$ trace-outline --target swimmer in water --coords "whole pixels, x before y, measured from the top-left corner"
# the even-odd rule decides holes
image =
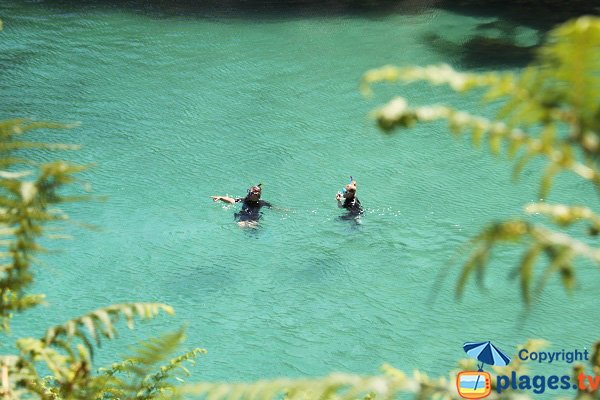
[[[345,219],[349,219],[357,217],[363,213],[364,211],[359,200],[356,196],[356,191],[357,189],[355,180],[351,180],[351,182],[345,186],[345,187],[342,191],[337,193],[336,198],[338,207],[346,209],[349,213],[345,216],[341,218]]]
[[[250,227],[254,228],[258,226],[258,221],[261,216],[260,209],[263,207],[271,208],[273,206],[268,202],[260,199],[262,191],[261,184],[259,184],[250,188],[246,197],[240,198],[235,198],[224,196],[211,196],[214,202],[220,201],[231,204],[242,202],[242,206],[240,212],[233,214],[241,227]]]

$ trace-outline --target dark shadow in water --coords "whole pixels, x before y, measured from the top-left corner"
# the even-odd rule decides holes
[[[542,32],[546,32],[558,24],[585,14],[600,15],[600,3],[596,0],[515,0],[511,1],[503,0],[464,0],[460,1],[452,0],[445,0],[436,6],[459,14],[477,17],[495,17],[513,24],[531,27]]]
[[[26,49],[8,49],[0,51],[0,71],[19,68],[24,67],[36,56],[36,52],[32,50]]]
[[[107,9],[120,9],[157,18],[181,17],[186,18],[216,18],[221,17],[232,18],[299,18],[344,15],[354,15],[362,17],[374,17],[392,14],[418,14],[429,11],[433,8],[445,9],[461,14],[468,14],[480,16],[495,16],[544,31],[561,22],[582,14],[599,13],[597,0],[572,0],[567,2],[559,0],[464,0],[460,1],[454,0],[31,0],[27,2],[33,7],[60,12],[85,12]]]
[[[298,269],[294,272],[293,277],[294,279],[303,284],[310,283],[321,283],[327,280],[336,280],[343,275],[348,275],[348,271],[345,267],[344,262],[340,260],[338,255],[332,254],[326,254],[318,257],[312,257],[304,261],[298,265]]]
[[[451,1],[447,0],[437,5],[438,8],[453,12],[458,14],[487,19],[493,18],[493,21],[480,24],[472,35],[464,37],[457,42],[448,39],[437,33],[432,33],[423,37],[424,42],[446,59],[455,60],[459,67],[471,69],[473,68],[522,67],[533,61],[537,49],[542,42],[544,35],[558,24],[584,14],[600,14],[600,2],[589,0],[577,0],[570,2],[565,2],[550,0],[529,0],[511,1],[501,0],[473,1],[469,0],[457,1]],[[538,32],[538,37],[531,42],[523,44],[518,41],[519,30],[525,27]]]
[[[526,26],[539,31],[541,35],[559,23],[583,14],[600,14],[600,6],[597,0],[575,0],[567,2],[556,0],[464,0],[460,1],[454,0],[34,0],[26,3],[37,9],[61,14],[78,13],[84,16],[90,12],[120,10],[157,19],[165,18],[188,19],[192,18],[207,19],[218,19],[245,18],[261,20],[270,20],[319,17],[352,16],[363,18],[376,18],[394,14],[416,15],[440,9],[481,18],[496,18],[494,22],[480,25],[481,31],[456,43],[436,33],[432,33],[424,37],[425,42],[446,59],[456,60],[461,68],[483,68],[501,65],[509,67],[523,66],[531,61],[539,43],[517,44],[513,30],[519,26]],[[485,30],[499,30],[503,33],[499,36],[486,35]],[[5,10],[0,9],[10,17],[10,6]]]
[[[81,13],[102,10],[122,10],[155,18],[243,18],[266,19],[325,17],[343,15],[365,17],[377,17],[392,14],[419,14],[430,10],[444,0],[264,0],[37,0],[30,5],[60,13],[76,12]]]
[[[456,43],[447,39],[436,33],[431,33],[423,37],[425,43],[435,51],[440,54],[446,59],[454,60],[459,67],[468,69],[489,68],[498,68],[498,66],[513,67],[520,67],[532,62],[539,44],[529,45],[520,45],[516,42],[515,37],[509,37],[505,36],[497,37],[488,37],[484,35],[477,34],[466,38],[462,43]]]
[[[481,24],[473,35],[461,39],[457,42],[433,32],[423,37],[424,42],[446,59],[455,61],[462,68],[483,68],[503,66],[512,67],[524,66],[532,60],[539,42],[524,45],[517,42],[516,28],[526,26],[541,32],[539,37],[559,23],[583,14],[600,14],[600,3],[596,0],[573,0],[568,2],[556,0],[464,0],[460,1],[454,0],[30,0],[0,5],[0,9],[6,21],[10,20],[12,10],[28,6],[42,13],[55,13],[62,16],[73,12],[82,17],[94,12],[115,11],[124,11],[157,19],[165,18],[186,19],[194,18],[205,19],[220,19],[245,18],[261,20],[271,20],[319,17],[351,16],[374,19],[394,14],[417,15],[441,9],[459,14],[483,18],[494,18],[494,21]],[[0,60],[0,67],[26,63],[29,53],[4,55]],[[500,35],[489,35],[490,31],[500,32]]]
[[[188,268],[184,272],[172,274],[168,281],[169,291],[174,297],[183,295],[185,293],[193,293],[192,297],[200,296],[202,297],[207,296],[211,297],[224,292],[235,286],[239,279],[234,271],[231,267],[231,263],[236,261],[227,262],[227,257],[219,257],[217,260],[211,260],[211,265],[205,265],[199,264]]]
[[[358,230],[361,228],[362,224],[362,215],[358,215],[349,213],[348,214],[342,215],[338,217],[337,216],[337,220],[348,225],[351,230]]]

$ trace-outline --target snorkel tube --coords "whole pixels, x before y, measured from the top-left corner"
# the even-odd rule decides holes
[[[342,187],[341,193],[344,194],[346,193],[346,188],[344,187],[346,186]],[[350,185],[353,181],[353,177],[351,175],[350,177],[349,183]]]

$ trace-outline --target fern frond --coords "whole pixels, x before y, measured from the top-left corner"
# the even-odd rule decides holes
[[[30,364],[18,356],[12,355],[0,356],[0,396],[4,399],[16,399],[37,397],[43,400],[58,400],[59,398],[49,384],[52,378],[40,378]]]
[[[525,212],[529,214],[541,214],[550,217],[555,224],[562,226],[569,226],[577,222],[586,221],[590,223],[592,231],[600,231],[600,216],[592,211],[590,208],[582,206],[572,206],[560,204],[537,203],[533,203],[525,206]]]
[[[575,271],[573,262],[576,257],[583,257],[600,264],[600,249],[590,247],[566,234],[558,232],[520,220],[512,220],[492,224],[482,231],[472,242],[475,248],[464,265],[457,283],[457,296],[461,297],[468,280],[476,272],[481,279],[483,272],[494,246],[500,243],[521,243],[525,240],[529,241],[528,247],[518,267],[518,273],[520,277],[522,293],[526,304],[530,304],[531,298],[529,290],[533,281],[535,264],[541,255],[545,255],[549,259],[550,263],[545,269],[537,285],[537,292],[542,291],[549,276],[558,272],[564,287],[568,291],[573,288],[575,280]]]
[[[441,85],[445,85],[457,92],[464,92],[476,88],[495,86],[506,88],[502,93],[509,93],[515,78],[514,74],[510,73],[501,74],[493,73],[480,74],[472,73],[462,73],[455,70],[450,66],[445,64],[422,67],[398,67],[390,65],[368,71],[363,75],[361,83],[361,91],[366,95],[372,94],[371,86],[376,83],[381,82],[394,83],[398,82],[411,83],[421,81],[425,81],[437,86]]]
[[[598,121],[598,112],[600,108],[600,56],[600,18],[594,17],[583,17],[566,23],[551,32],[547,43],[541,51],[541,63],[551,68],[552,73],[547,75],[548,80],[546,84],[555,91],[556,95],[575,118],[572,122],[574,130],[572,134],[580,140],[585,133],[591,131],[597,136],[600,132],[600,121]]]
[[[549,122],[564,121],[566,118],[564,112],[558,108],[554,107],[539,88],[545,84],[545,71],[538,68],[532,67],[526,69],[519,75],[511,73],[499,73],[495,72],[482,74],[458,72],[448,65],[443,64],[438,66],[416,67],[400,67],[387,66],[369,71],[363,75],[361,87],[363,93],[367,95],[371,94],[370,86],[379,81],[411,83],[423,81],[435,86],[443,85],[447,86],[456,92],[461,93],[477,88],[486,89],[482,94],[484,102],[489,102],[501,99],[506,102],[500,109],[496,118],[505,121],[511,127],[521,126],[528,127],[536,124],[541,120]]]
[[[41,129],[68,129],[77,126],[77,124],[64,124],[52,122],[34,121],[27,119],[9,119],[9,120],[0,120],[0,136],[10,138],[17,135],[21,135],[29,131]]]
[[[113,364],[110,368],[100,370],[101,374],[96,381],[98,392],[116,394],[120,397],[143,399],[150,399],[174,391],[174,384],[172,378],[180,380],[176,372],[180,369],[185,375],[190,374],[183,364],[187,362],[192,364],[198,355],[206,353],[204,349],[197,348],[172,359],[162,366],[157,366],[165,360],[180,344],[184,338],[184,331],[180,330],[147,341],[141,342],[134,351],[134,355],[121,362]]]
[[[174,310],[170,306],[160,303],[128,303],[126,304],[118,304],[98,309],[82,316],[70,320],[63,324],[48,329],[43,339],[47,346],[54,344],[57,340],[62,339],[69,341],[75,338],[82,338],[84,337],[92,339],[84,342],[85,346],[89,348],[90,352],[93,351],[90,344],[93,340],[99,345],[101,336],[111,339],[117,334],[114,325],[119,321],[121,317],[124,317],[129,328],[133,329],[135,316],[141,319],[151,319],[158,315],[161,311],[170,315],[174,314]]]
[[[568,169],[587,179],[600,189],[600,177],[598,171],[600,154],[600,17],[582,17],[564,24],[552,31],[535,62],[518,74],[502,73],[459,73],[447,65],[436,66],[400,68],[389,66],[369,71],[363,76],[362,85],[363,92],[369,93],[371,85],[379,81],[412,83],[418,81],[424,81],[434,85],[446,85],[458,93],[481,87],[484,102],[496,101],[502,103],[494,121],[488,121],[505,133],[490,136],[489,124],[477,117],[469,117],[463,121],[464,114],[443,106],[435,106],[410,109],[404,99],[395,99],[375,113],[380,129],[388,132],[399,127],[410,127],[418,122],[447,119],[452,131],[458,133],[463,129],[471,129],[474,145],[478,143],[481,137],[487,134],[492,152],[497,154],[503,141],[507,143],[509,155],[514,155],[519,149],[523,149],[520,159],[515,166],[515,174],[519,172],[528,161],[539,155],[549,158],[549,164],[541,180],[540,196],[545,197],[555,175],[564,169]],[[582,150],[585,159],[579,161],[575,155],[574,144]],[[513,133],[518,131],[528,139],[523,142],[519,140],[520,134]],[[513,131],[512,135],[506,136],[506,131]]]
[[[63,196],[60,192],[63,187],[74,182],[74,175],[82,171],[87,167],[60,161],[40,164],[29,160],[32,151],[73,150],[78,146],[29,141],[24,138],[25,134],[37,129],[61,129],[69,127],[68,125],[17,119],[0,121],[0,155],[2,156],[0,176],[0,234],[6,236],[0,243],[0,315],[1,329],[8,330],[10,318],[16,313],[38,305],[42,302],[42,296],[25,293],[34,278],[30,270],[35,260],[35,255],[44,251],[38,240],[45,235],[45,225],[65,221],[67,215],[55,209],[49,209],[48,206],[65,202],[84,199],[80,196]],[[23,156],[15,156],[18,152]]]
[[[456,390],[454,375],[448,378],[431,378],[422,372],[416,371],[410,376],[388,364],[382,367],[383,374],[374,376],[363,376],[339,373],[320,378],[282,379],[265,380],[249,383],[202,383],[185,385],[177,389],[175,395],[187,398],[194,396],[209,400],[241,399],[261,399],[266,400],[283,398],[292,400],[299,399],[343,400],[370,399],[395,399],[402,393],[411,395],[418,399],[461,399]]]
[[[532,137],[522,130],[517,128],[512,128],[503,122],[491,120],[481,116],[475,116],[463,111],[458,111],[450,107],[438,105],[410,108],[406,100],[401,97],[397,97],[375,112],[375,116],[381,129],[386,132],[392,131],[397,127],[409,127],[419,122],[431,122],[439,120],[446,120],[450,131],[456,135],[468,130],[475,146],[479,146],[483,137],[488,138],[490,150],[493,154],[499,154],[503,143],[508,150],[509,156],[513,156],[519,152],[523,153],[523,159],[514,166],[517,173],[523,168],[526,162],[537,156],[545,157],[549,163],[547,173],[540,186],[540,192],[543,196],[548,192],[554,175],[561,170],[568,170],[593,183],[600,186],[600,174],[594,166],[589,166],[579,162],[569,147],[561,143],[552,141],[549,136]]]
[[[22,338],[17,341],[17,346],[20,351],[20,363],[28,368],[30,376],[38,376],[38,365],[43,365],[43,369],[51,372],[52,380],[42,384],[38,382],[36,387],[43,393],[56,395],[62,398],[97,398],[103,387],[110,387],[116,391],[128,387],[119,379],[106,374],[96,377],[92,375],[93,342],[99,343],[100,337],[113,338],[116,334],[115,324],[122,316],[126,319],[129,327],[133,327],[134,318],[145,319],[153,318],[161,312],[173,314],[172,307],[158,303],[132,303],[115,305],[100,309],[69,321],[64,324],[50,328],[42,339]],[[141,345],[135,361],[131,362],[131,370],[143,370],[166,357],[182,340],[184,332],[180,331]],[[159,374],[153,382],[159,388],[163,380],[170,376],[171,368],[166,368],[163,379]],[[192,356],[174,360],[174,368]],[[153,386],[149,383],[139,388]],[[140,366],[148,362],[149,366]],[[121,382],[120,386],[114,383]]]
[[[174,392],[175,388],[174,383],[170,381],[171,377],[181,381],[181,377],[176,374],[176,370],[181,370],[183,374],[189,376],[189,372],[183,362],[193,363],[196,357],[207,352],[205,349],[196,348],[177,357],[172,359],[166,364],[160,367],[157,372],[147,374],[141,381],[141,385],[137,390],[137,397],[140,399],[148,399],[153,398],[158,394],[169,392]],[[163,353],[168,354],[166,350],[162,349]]]
[[[212,400],[218,400],[248,398],[266,400],[284,398],[291,400],[300,399],[321,399],[354,400],[374,392],[376,399],[390,399],[403,388],[407,382],[385,376],[366,377],[346,374],[333,374],[325,378],[307,379],[284,379],[266,380],[249,383],[200,383],[181,387],[177,390],[178,394],[187,397],[191,395]]]
[[[185,362],[194,365],[196,357],[202,354],[206,354],[208,350],[200,348],[196,348],[172,359],[166,364],[160,367],[158,371],[145,377],[143,381],[147,385],[145,389],[147,393],[152,393],[158,391],[163,391],[166,389],[172,389],[172,385],[166,381],[172,377],[174,377],[181,382],[180,376],[176,375],[174,371],[181,370],[184,376],[190,376],[190,372],[184,365]]]
[[[138,365],[150,366],[161,362],[181,344],[185,337],[184,329],[180,329],[180,330],[155,338],[143,341],[139,343],[135,350],[135,355],[129,359],[135,360],[135,364]]]

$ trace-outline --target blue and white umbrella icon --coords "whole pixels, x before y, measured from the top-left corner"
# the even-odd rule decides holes
[[[480,371],[485,364],[500,366],[505,366],[509,364],[511,360],[506,354],[496,347],[489,341],[485,342],[468,342],[463,345],[464,351],[470,356],[481,362]]]
[[[489,341],[485,342],[468,342],[463,345],[464,351],[470,356],[481,362],[481,365],[478,365],[479,371],[483,371],[483,364],[501,366],[505,366],[509,364],[511,360],[506,354],[496,347]],[[476,390],[479,379],[478,375],[475,385]]]

